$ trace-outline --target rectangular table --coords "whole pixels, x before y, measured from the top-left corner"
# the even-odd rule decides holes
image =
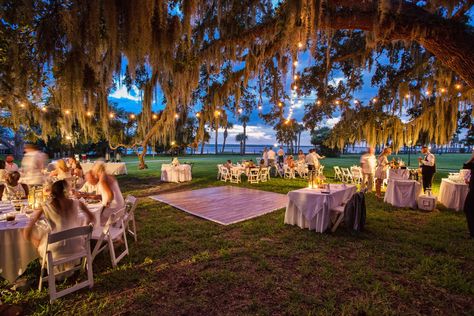
[[[385,202],[397,207],[407,207],[415,209],[417,208],[417,199],[421,192],[421,184],[414,180],[399,180],[389,179],[384,199],[384,203]]]
[[[312,189],[306,188],[289,192],[288,195],[289,200],[285,214],[285,218],[284,223],[298,226],[302,228],[307,228],[321,233],[327,230],[330,224],[330,209],[348,202],[357,189],[355,185],[335,184],[331,184],[331,189],[329,193],[324,193],[318,189]]]
[[[467,195],[469,191],[469,186],[464,183],[458,183],[445,178],[443,178],[441,182],[438,198],[438,201],[445,206],[450,209],[455,209],[453,210],[459,211],[463,209],[465,200]]]

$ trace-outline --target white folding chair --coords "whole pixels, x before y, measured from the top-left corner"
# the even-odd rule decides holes
[[[359,184],[362,183],[363,178],[362,176],[362,172],[360,167],[353,166],[350,170],[352,175],[352,179],[353,183]]]
[[[343,181],[343,175],[341,170],[339,166],[335,166],[333,167],[334,169],[334,178],[337,180]]]
[[[233,183],[240,183],[241,181],[241,170],[238,168],[231,168],[230,173],[230,182]]]
[[[294,170],[289,167],[288,165],[284,165],[283,167],[284,173],[284,178],[286,178],[290,179],[295,178],[294,174]]]
[[[308,169],[306,164],[305,164],[302,163],[297,165],[296,171],[300,177],[306,179],[308,176]]]
[[[127,232],[133,236],[136,243],[137,239],[136,225],[134,213],[136,208],[138,204],[138,199],[132,195],[128,195],[126,199],[125,200],[126,208],[126,212],[124,221],[126,226]]]
[[[229,169],[223,166],[221,166],[220,169],[220,180],[226,182],[228,181],[226,180],[230,180],[230,173]]]
[[[248,182],[252,184],[257,183],[259,183],[260,176],[260,172],[259,168],[251,168],[249,171],[248,178]]]
[[[342,180],[344,183],[348,183],[352,182],[352,175],[349,169],[347,168],[341,167],[342,176]]]
[[[48,235],[47,243],[43,255],[39,283],[39,289],[41,292],[43,281],[48,281],[48,289],[51,303],[58,298],[86,287],[92,288],[94,283],[93,279],[92,260],[90,245],[91,234],[94,227],[88,226],[78,227],[54,233]],[[57,291],[55,278],[80,269],[87,265],[87,280],[76,284],[61,291]],[[75,253],[65,254],[55,257],[50,249],[51,245],[61,242],[65,243],[72,242],[83,242],[84,246],[81,250]],[[78,261],[81,263],[55,274],[55,267]],[[46,270],[48,274],[47,278],[42,276]]]
[[[260,182],[267,182],[270,178],[269,169],[267,168],[261,168],[260,173]]]
[[[223,165],[221,164],[217,164],[218,173],[217,174],[217,180],[220,180],[221,178],[221,170]]]
[[[99,253],[108,248],[109,250],[112,266],[116,267],[118,262],[129,253],[127,240],[126,235],[126,227],[124,222],[125,216],[125,208],[123,208],[111,214],[104,227],[102,231],[97,235],[93,232],[92,239],[97,240],[97,242],[92,253],[92,259],[94,259]],[[119,242],[122,238],[125,248],[125,249],[117,258],[115,251],[115,247],[114,243]],[[102,245],[105,241],[106,245]]]
[[[316,175],[320,176],[324,176],[323,175],[324,166],[322,165],[320,165],[317,171],[319,173]]]

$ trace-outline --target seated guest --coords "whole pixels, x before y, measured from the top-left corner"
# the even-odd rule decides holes
[[[4,189],[2,197],[2,201],[8,201],[16,199],[21,199],[26,197],[26,193],[24,188],[19,182],[20,177],[20,173],[16,171],[13,172],[9,173],[8,173],[5,179],[5,182]]]
[[[256,166],[254,162],[252,161],[254,160],[249,160],[247,163],[247,167],[250,168],[255,168]]]
[[[95,220],[93,215],[83,203],[75,199],[71,199],[67,197],[68,185],[65,180],[59,180],[52,184],[50,191],[50,197],[42,206],[32,219],[25,231],[26,238],[32,241],[33,245],[37,248],[40,256],[44,256],[48,235],[45,231],[41,232],[34,228],[37,221],[44,215],[50,226],[53,233],[77,227],[83,226],[89,223],[94,223]],[[83,238],[76,238],[62,242],[53,244],[48,247],[48,251],[52,251],[54,257],[65,255],[70,255],[81,251],[85,246]],[[79,214],[82,210],[87,216],[87,223],[84,223],[82,218]]]
[[[71,173],[69,169],[66,164],[66,162],[62,159],[61,159],[56,162],[55,170],[53,170],[50,174],[51,177],[55,177],[59,180],[62,180],[71,178]]]
[[[294,169],[295,168],[295,164],[294,159],[292,155],[288,155],[286,159],[286,163],[290,169]]]
[[[115,177],[106,173],[105,166],[104,162],[96,162],[91,170],[91,175],[98,180],[97,187],[97,194],[100,198],[102,202],[104,208],[101,214],[101,224],[105,224],[107,220],[111,214],[125,206],[124,198],[123,197],[117,181]]]
[[[95,195],[97,191],[97,187],[98,179],[95,178],[91,173],[92,172],[87,172],[85,175],[85,182],[79,191],[79,195],[82,196],[88,196],[86,195],[91,194]]]
[[[71,168],[71,172],[72,176],[75,176],[81,179],[85,178],[84,177],[84,175],[82,167],[80,163],[78,162],[76,162],[75,165],[75,167]]]
[[[18,164],[14,163],[14,158],[12,155],[8,155],[7,157],[6,155],[5,166],[5,170],[8,172],[20,171],[19,170]]]
[[[261,159],[260,162],[259,167],[261,168],[265,168],[266,166],[265,160],[263,159]]]
[[[224,168],[225,166],[229,171],[233,166],[232,161],[230,160],[226,160],[228,161],[224,164]]]
[[[303,151],[303,150],[300,149],[298,152],[298,163],[305,163],[306,157]]]

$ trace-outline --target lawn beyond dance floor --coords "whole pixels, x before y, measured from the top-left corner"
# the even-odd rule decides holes
[[[95,286],[92,290],[79,291],[49,305],[46,289],[39,293],[35,290],[40,264],[30,265],[28,279],[33,288],[29,290],[9,291],[6,283],[0,286],[2,303],[20,304],[27,313],[108,314],[200,315],[227,314],[348,314],[365,313],[371,315],[394,314],[474,314],[474,241],[469,240],[464,215],[442,208],[430,213],[394,208],[377,200],[370,194],[367,199],[367,223],[365,232],[354,236],[342,229],[333,234],[319,234],[283,224],[284,209],[236,224],[224,226],[199,218],[145,197],[182,190],[192,190],[225,184],[216,180],[216,163],[230,158],[226,157],[179,158],[183,161],[194,161],[193,182],[184,184],[162,184],[159,180],[161,162],[149,162],[150,170],[138,171],[134,164],[128,164],[129,176],[118,177],[124,194],[132,193],[141,199],[137,210],[138,242],[129,241],[130,255],[123,260],[115,270],[111,268],[107,253],[101,254],[94,263]],[[282,193],[306,186],[305,180],[272,179],[267,183],[252,185],[244,183],[237,186]],[[357,157],[345,157],[338,160],[326,160],[326,175],[332,175],[332,165],[348,166],[357,161]],[[467,156],[444,155],[437,160],[443,165],[442,158],[453,162],[450,168],[459,169],[459,165]],[[233,160],[242,159],[234,155]]]

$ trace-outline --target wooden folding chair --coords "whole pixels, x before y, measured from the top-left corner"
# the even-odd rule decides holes
[[[267,168],[261,168],[260,173],[260,181],[263,182],[267,182],[270,178],[269,169]]]
[[[125,207],[111,214],[104,227],[102,231],[97,236],[95,231],[91,238],[98,241],[97,242],[92,253],[92,260],[101,252],[107,248],[109,249],[110,258],[113,267],[116,267],[118,262],[124,257],[129,254],[128,245],[126,235],[126,228],[124,220],[126,214]],[[116,256],[115,249],[115,243],[119,242],[123,239],[125,250],[118,256]],[[107,244],[103,245],[104,241]]]
[[[252,168],[249,170],[248,179],[249,183],[253,184],[257,183],[258,185],[260,177],[260,172],[259,168]]]
[[[341,170],[339,166],[335,166],[333,167],[334,169],[334,178],[337,180],[343,181],[343,175]]]
[[[48,289],[51,303],[56,299],[83,288],[86,287],[92,288],[94,283],[93,279],[92,260],[90,245],[91,234],[93,229],[91,225],[88,226],[78,227],[55,233],[50,233],[48,236],[47,243],[43,255],[38,289],[41,291],[44,280],[48,282]],[[61,291],[57,291],[56,284],[56,277],[81,269],[86,266],[87,268],[87,280],[76,284]],[[53,244],[78,238],[84,238],[84,246],[83,250],[70,254],[66,254],[54,257],[52,251],[48,249]],[[55,267],[68,263],[78,261],[79,259],[81,263],[71,268],[55,274]],[[47,271],[48,275],[47,277],[43,277],[44,271]]]
[[[241,170],[238,168],[231,168],[230,173],[230,182],[233,183],[240,183],[241,181]]]

